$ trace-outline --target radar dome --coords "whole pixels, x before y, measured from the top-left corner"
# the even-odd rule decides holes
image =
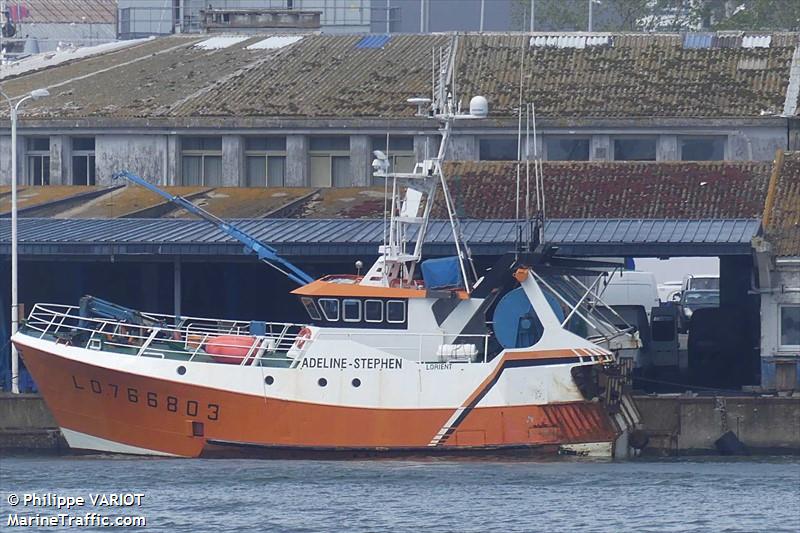
[[[488,117],[488,102],[486,98],[482,96],[474,96],[470,101],[469,111],[471,116],[472,115],[476,117],[483,118]]]

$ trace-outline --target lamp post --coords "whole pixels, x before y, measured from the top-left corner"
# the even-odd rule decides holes
[[[37,89],[18,99],[16,103],[4,92],[0,89],[0,93],[5,99],[9,106],[11,123],[11,222],[12,229],[11,242],[11,333],[12,337],[18,331],[18,254],[17,215],[17,115],[21,104],[30,99],[39,99],[49,96],[47,89]],[[11,347],[11,377],[12,393],[19,394],[19,355],[12,342]]]

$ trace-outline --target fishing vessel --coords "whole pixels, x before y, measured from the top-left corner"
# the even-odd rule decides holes
[[[391,173],[385,153],[375,152],[375,174],[385,180],[390,200],[385,235],[377,261],[363,274],[330,275],[313,280],[266,245],[207,212],[202,215],[257,253],[260,258],[299,283],[294,292],[309,315],[305,324],[171,316],[132,310],[87,295],[78,306],[36,304],[13,340],[71,449],[184,457],[320,455],[432,455],[505,453],[617,455],[627,453],[626,437],[639,418],[623,387],[625,370],[614,354],[615,342],[632,337],[585,310],[592,287],[583,286],[582,278],[604,266],[558,256],[556,248],[544,242],[541,221],[531,224],[526,243],[502,256],[492,268],[479,276],[463,236],[442,168],[453,126],[458,120],[486,117],[486,99],[472,98],[469,113],[460,114],[451,97],[441,91],[438,98],[412,99],[421,114],[440,121],[441,141],[437,153],[418,164],[412,173]],[[456,257],[422,260],[425,234],[437,193],[441,194],[451,225]],[[121,174],[177,202],[199,209],[126,172]],[[592,336],[573,326],[577,318],[591,324]],[[576,286],[588,291],[580,297]]]

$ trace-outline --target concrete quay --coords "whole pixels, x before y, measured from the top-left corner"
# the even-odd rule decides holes
[[[670,394],[634,396],[642,417],[643,428],[650,440],[641,453],[646,456],[662,456],[718,454],[714,442],[727,431],[732,431],[752,454],[800,454],[800,395],[787,396],[699,396]],[[58,454],[69,453],[69,448],[61,435],[56,423],[40,396],[33,394],[14,395],[0,392],[0,454],[34,453],[39,454]]]
[[[635,402],[640,411],[644,428],[650,439],[642,455],[667,455],[718,454],[715,441],[728,431],[732,431],[751,454],[800,454],[800,394],[790,396],[765,395],[759,396],[703,396],[670,394],[634,396]]]

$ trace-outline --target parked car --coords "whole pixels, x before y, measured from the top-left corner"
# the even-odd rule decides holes
[[[679,315],[679,330],[684,333],[689,330],[693,313],[699,309],[711,308],[715,308],[719,307],[719,290],[683,290],[679,303],[680,310]]]

